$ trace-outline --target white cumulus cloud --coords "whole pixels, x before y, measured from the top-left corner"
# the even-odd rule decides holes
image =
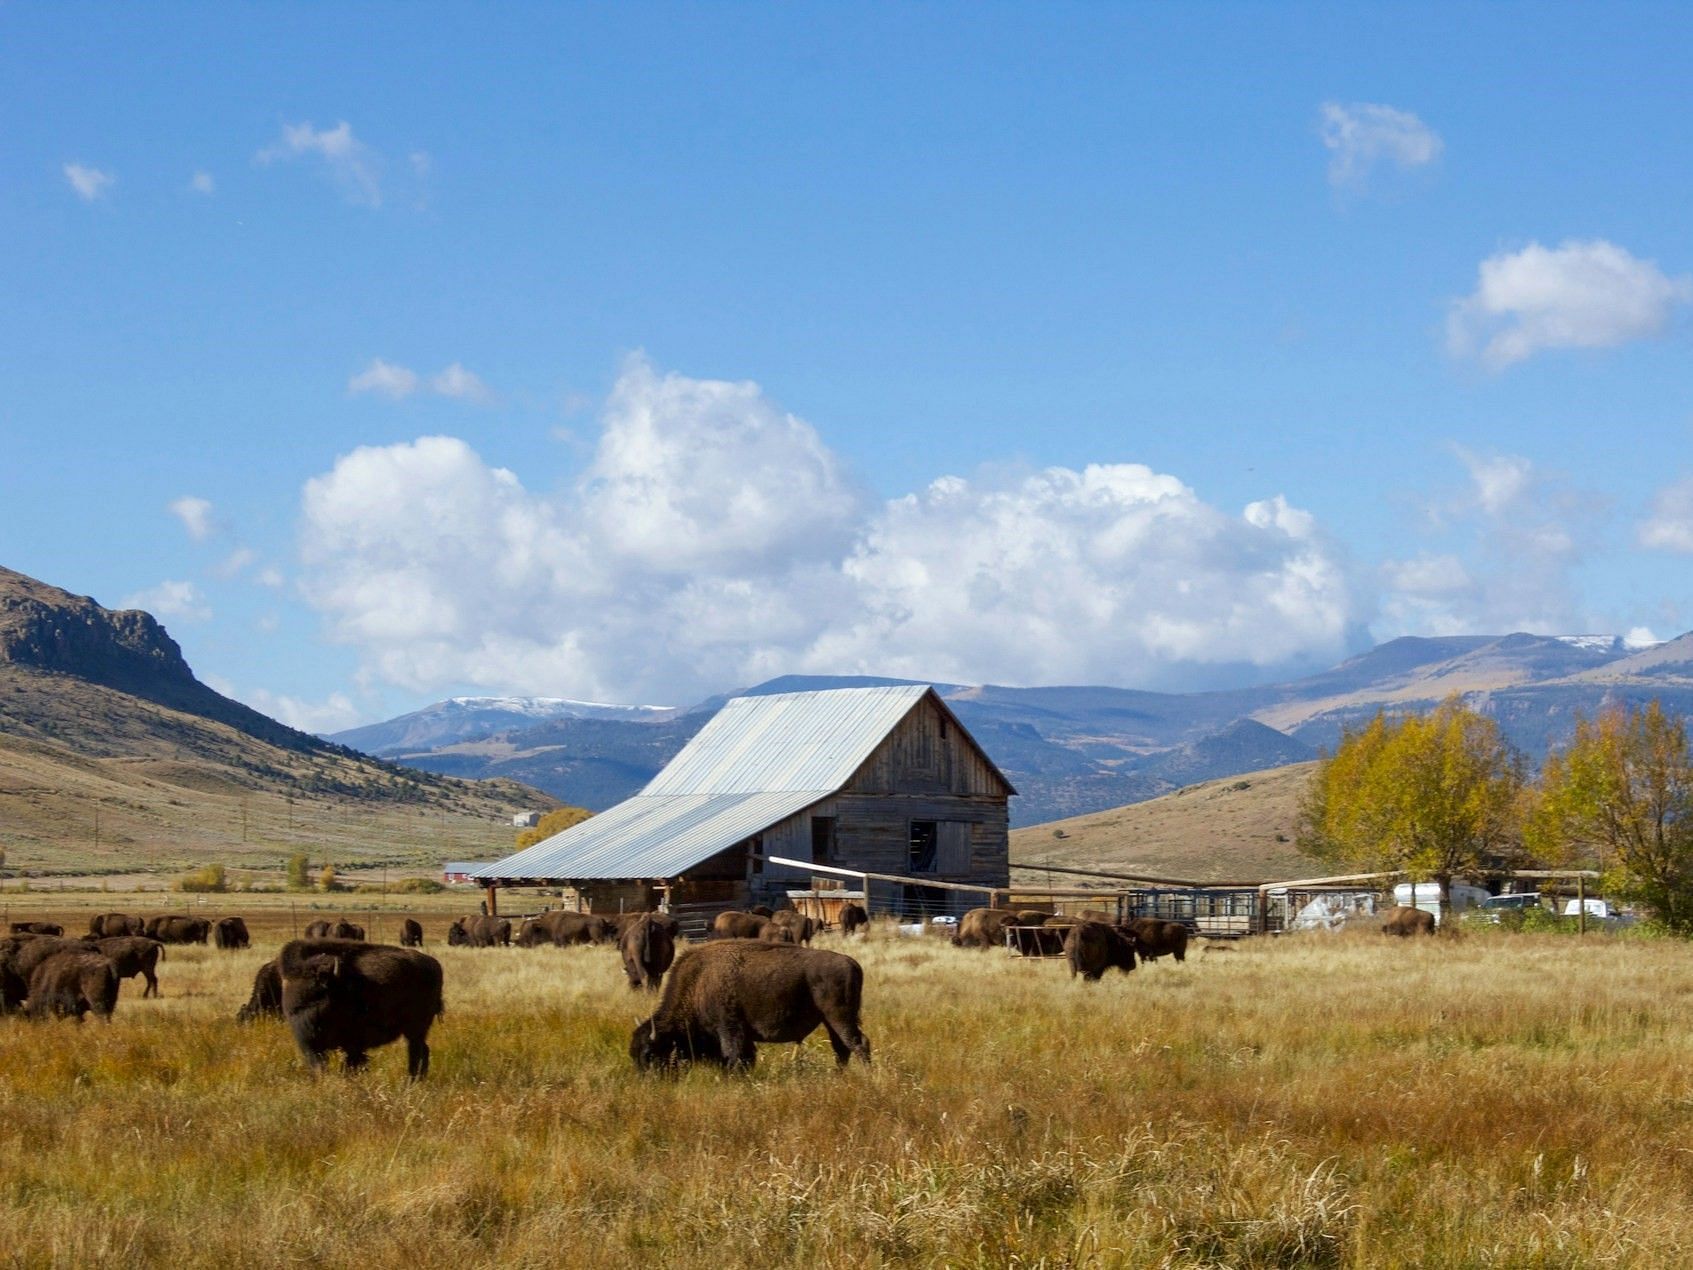
[[[197,496],[183,495],[167,503],[167,510],[180,521],[190,538],[195,541],[204,541],[214,533],[217,527],[214,506],[210,501]]]
[[[367,367],[350,378],[346,390],[353,395],[372,393],[398,400],[410,395],[418,389],[419,377],[415,372],[406,367],[374,358]]]
[[[1645,547],[1693,554],[1693,476],[1671,484],[1657,493],[1650,515],[1639,527],[1639,542]]]
[[[1606,348],[1663,333],[1678,306],[1693,298],[1693,277],[1665,275],[1656,265],[1604,240],[1566,241],[1553,249],[1534,242],[1519,251],[1500,253],[1481,262],[1475,292],[1454,303],[1447,317],[1447,344],[1454,357],[1476,358],[1493,370],[1503,369],[1548,349]]]
[[[681,699],[789,671],[888,673],[963,680],[1156,682],[1173,668],[1339,655],[1358,616],[1342,562],[1308,514],[1272,497],[1232,513],[1208,505],[1178,479],[1129,463],[1053,469],[1000,479],[944,477],[917,493],[887,501],[872,498],[810,424],[775,405],[756,385],[663,374],[633,358],[608,397],[594,459],[574,485],[543,494],[450,436],[355,450],[306,485],[302,496],[301,589],[336,639],[359,649],[366,677],[420,691],[458,683],[612,699]]]
[[[1321,140],[1330,153],[1329,178],[1335,186],[1359,187],[1365,184],[1376,165],[1386,162],[1402,170],[1425,166],[1438,158],[1443,148],[1442,139],[1415,114],[1386,105],[1367,103],[1341,103],[1330,101],[1321,107]]]
[[[238,691],[233,685],[223,684],[218,690],[289,726],[308,733],[327,734],[353,727],[363,721],[362,712],[347,694],[336,692],[321,701],[316,702],[259,688],[248,691]]]
[[[178,619],[189,622],[206,621],[212,616],[211,608],[197,586],[190,581],[164,580],[156,586],[138,591],[123,598],[119,603],[119,609],[143,609],[159,619]]]
[[[308,121],[296,124],[283,124],[278,140],[256,153],[255,160],[264,165],[299,158],[316,158],[322,162],[331,178],[350,203],[375,208],[382,205],[381,156],[355,136],[349,123],[343,119],[335,127],[319,129]]]
[[[74,162],[63,165],[63,174],[77,195],[86,201],[93,202],[103,197],[116,180],[115,174],[94,167]]]

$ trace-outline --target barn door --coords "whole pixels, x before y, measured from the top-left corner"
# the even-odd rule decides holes
[[[971,824],[967,822],[943,821],[938,824],[938,835],[935,871],[942,874],[955,875],[967,875],[971,869]]]

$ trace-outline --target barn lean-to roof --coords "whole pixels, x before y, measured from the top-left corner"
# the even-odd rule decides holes
[[[895,685],[734,698],[633,798],[477,872],[481,880],[669,878],[840,791],[911,710],[934,690],[925,685]],[[965,738],[970,737],[936,694],[933,698]]]

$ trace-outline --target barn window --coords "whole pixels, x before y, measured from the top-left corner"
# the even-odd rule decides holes
[[[829,862],[835,858],[837,817],[832,816],[813,816],[811,820],[812,844],[812,858],[814,862]]]
[[[929,872],[935,869],[938,838],[938,823],[934,821],[915,821],[910,821],[909,846],[909,866],[912,872]]]

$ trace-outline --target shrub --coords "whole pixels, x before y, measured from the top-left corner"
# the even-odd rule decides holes
[[[438,894],[446,891],[446,886],[437,879],[426,877],[413,877],[402,880],[389,889],[395,893],[410,894]]]
[[[228,888],[225,867],[221,864],[208,864],[198,869],[174,879],[172,883],[172,891],[194,893],[224,893]]]
[[[311,889],[308,857],[304,852],[289,856],[286,866],[286,885],[290,891],[305,891]]]

